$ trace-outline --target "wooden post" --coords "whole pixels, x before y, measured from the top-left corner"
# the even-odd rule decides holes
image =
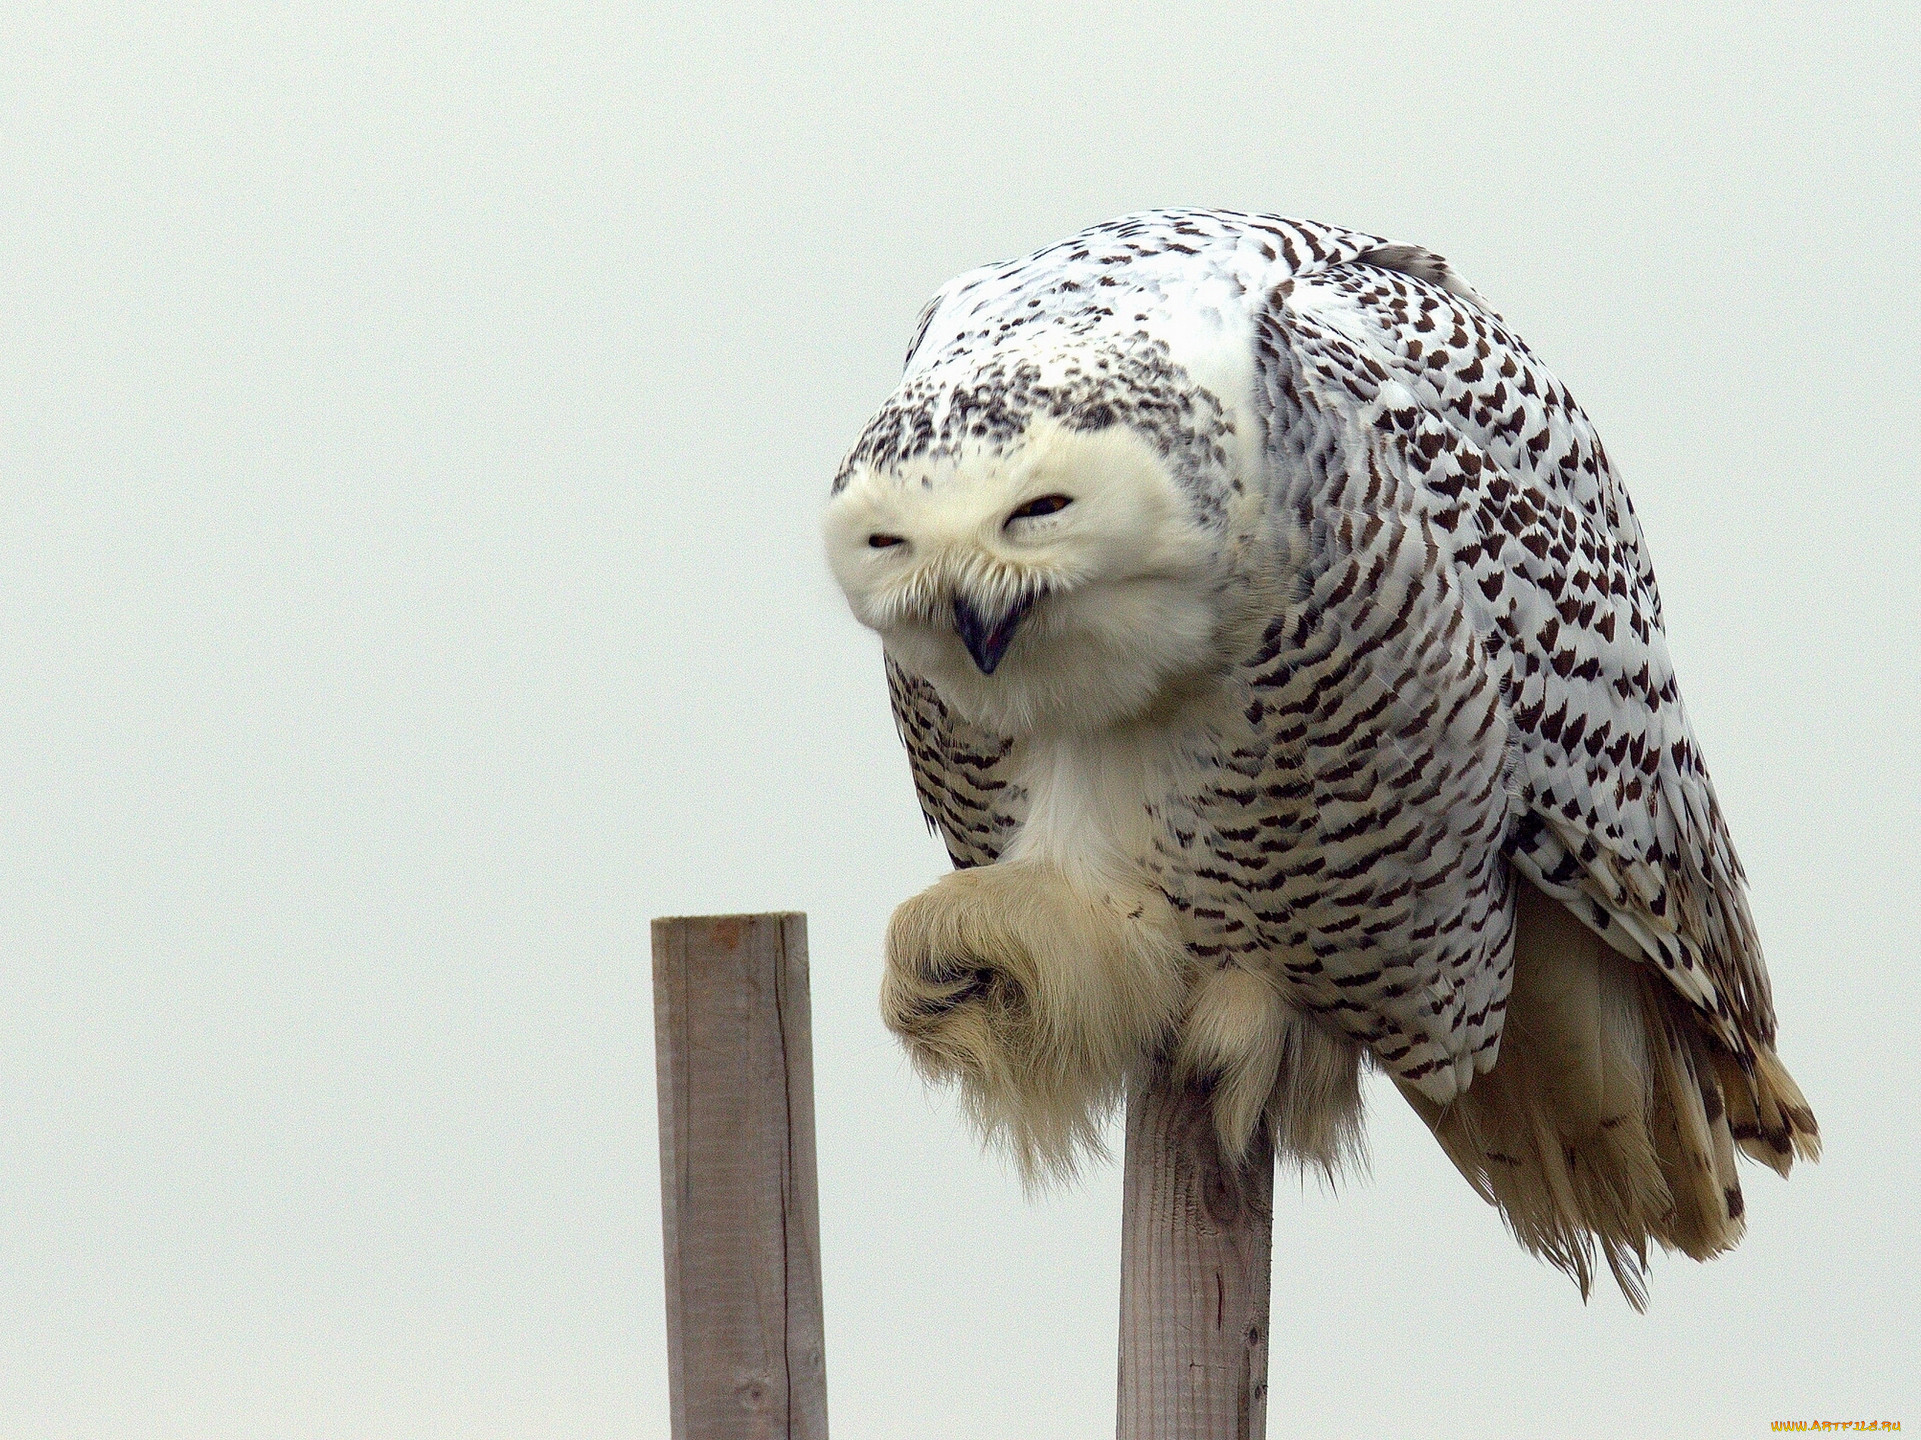
[[[1273,1143],[1263,1125],[1242,1169],[1230,1169],[1221,1159],[1206,1095],[1173,1084],[1163,1067],[1144,1093],[1129,1095],[1123,1184],[1122,1263],[1117,1434],[1120,1440],[1261,1440],[1265,1433],[1274,1169]]]
[[[805,915],[779,914],[655,919],[652,927],[672,1432],[673,1440],[827,1440]]]

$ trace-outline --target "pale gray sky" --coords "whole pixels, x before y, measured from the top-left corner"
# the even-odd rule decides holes
[[[1650,534],[1684,690],[1752,880],[1791,1066],[1821,1116],[1828,1158],[1785,1184],[1749,1169],[1750,1237],[1717,1263],[1657,1262],[1644,1318],[1523,1256],[1393,1093],[1373,1094],[1373,1175],[1331,1195],[1283,1181],[1276,1228],[1273,1435],[1756,1437],[1776,1418],[1921,1420],[1917,1383],[1913,994],[1917,923],[1915,360],[1912,307],[1918,29],[1909,6],[1014,6],[183,5],[14,7],[1,40],[0,577],[0,1433],[60,1437],[656,1437],[667,1433],[646,923],[653,914],[799,907],[811,913],[830,1402],[837,1436],[1013,1440],[1112,1433],[1118,1176],[1033,1205],[905,1067],[873,1004],[885,915],[939,872],[887,716],[875,642],[848,618],[818,556],[815,520],[837,457],[892,384],[917,307],[950,274],[1149,205],[1230,205],[1335,221],[1442,250],[1565,379],[1598,423]]]

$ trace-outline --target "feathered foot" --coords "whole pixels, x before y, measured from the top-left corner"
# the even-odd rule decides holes
[[[985,1135],[1008,1145],[1028,1183],[1072,1174],[1080,1151],[1100,1153],[1099,1122],[1119,1095],[1130,1065],[1156,1050],[1180,1012],[1187,986],[1187,962],[1171,910],[1160,891],[1148,883],[1076,881],[1051,864],[1016,860],[952,873],[896,909],[889,925],[882,1014],[929,1080],[960,1082],[967,1110]]]
[[[1263,1116],[1281,1158],[1314,1167],[1330,1179],[1345,1165],[1364,1166],[1360,1046],[1330,1032],[1288,1001],[1271,978],[1230,963],[1196,984],[1181,1024],[1175,1056],[1176,1079],[1208,1090],[1222,1152],[1231,1162],[1244,1160]]]

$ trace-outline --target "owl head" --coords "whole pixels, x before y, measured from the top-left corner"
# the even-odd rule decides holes
[[[963,716],[1002,735],[1108,727],[1152,711],[1217,664],[1228,591],[1224,542],[1236,436],[1220,404],[1165,363],[1129,366],[1121,353],[1069,347],[911,375],[869,426],[843,466],[823,523],[829,563],[857,618],[880,634],[891,659],[928,682]]]

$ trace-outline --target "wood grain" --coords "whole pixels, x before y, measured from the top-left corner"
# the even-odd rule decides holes
[[[672,1433],[674,1440],[827,1440],[807,953],[803,914],[660,918],[652,923]]]
[[[1236,1170],[1222,1162],[1206,1095],[1174,1084],[1163,1067],[1145,1090],[1129,1099],[1123,1186],[1122,1262],[1117,1433],[1121,1440],[1259,1440],[1265,1434],[1274,1170],[1273,1146],[1263,1126],[1246,1164]]]

